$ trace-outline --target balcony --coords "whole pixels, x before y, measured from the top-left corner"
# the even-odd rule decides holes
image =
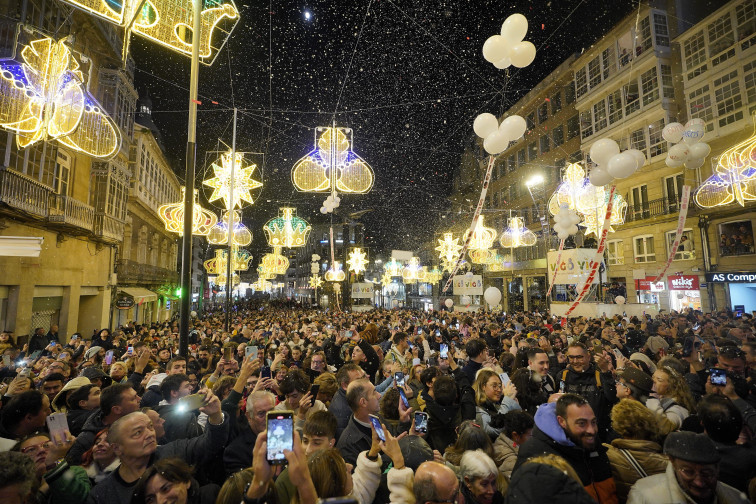
[[[3,203],[15,209],[40,218],[47,218],[48,214],[48,209],[49,197],[52,191],[50,188],[20,173],[7,169],[0,169],[0,203]]]
[[[629,204],[625,216],[625,223],[649,219],[656,217],[669,215],[678,213],[680,209],[681,203],[678,199],[661,198],[638,204]]]
[[[179,272],[147,264],[143,264],[136,261],[123,259],[117,262],[117,273],[119,282],[126,283],[133,283],[145,285],[154,284],[164,284],[168,283],[177,284],[179,281]]]
[[[124,227],[124,222],[116,218],[101,212],[96,212],[94,215],[94,226],[93,231],[96,237],[108,242],[117,243],[123,241]]]
[[[94,221],[94,208],[69,196],[55,194],[51,194],[49,201],[49,211],[48,220],[52,223],[67,225],[89,231],[93,231]]]

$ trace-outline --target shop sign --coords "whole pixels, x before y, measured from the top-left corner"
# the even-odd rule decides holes
[[[483,295],[483,284],[481,275],[457,275],[453,277],[453,289],[454,295]]]
[[[117,309],[123,309],[123,310],[132,308],[135,304],[135,300],[131,297],[120,297],[116,299],[115,305]]]
[[[706,282],[723,283],[756,283],[756,272],[732,272],[730,273],[706,273]]]
[[[665,291],[665,286],[663,281],[658,282],[654,283],[655,277],[647,277],[644,279],[636,279],[636,290],[640,291],[661,292]]]
[[[692,275],[668,275],[668,287],[670,291],[675,290],[699,290],[699,280],[698,276]]]
[[[553,284],[558,285],[568,284],[569,285],[583,285],[588,278],[596,255],[596,249],[587,249],[579,248],[573,249],[563,250],[560,255],[559,251],[550,251],[547,256],[549,273],[553,278]],[[598,275],[595,275],[592,283],[598,283]]]
[[[373,284],[366,282],[360,283],[351,283],[351,297],[354,299],[371,299],[373,296]]]

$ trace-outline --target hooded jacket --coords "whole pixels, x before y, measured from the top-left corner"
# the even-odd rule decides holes
[[[520,447],[517,462],[513,471],[513,479],[521,465],[532,457],[545,454],[553,454],[564,458],[575,470],[589,495],[602,504],[618,504],[615,484],[612,474],[606,447],[598,444],[595,450],[589,452],[582,448],[575,445],[568,437],[558,422],[556,415],[556,403],[548,403],[541,406],[535,416],[535,426],[532,437]]]
[[[456,430],[462,421],[475,419],[476,413],[474,394],[466,375],[459,369],[455,369],[452,373],[458,388],[458,401],[449,406],[444,406],[438,403],[425,391],[421,394],[425,402],[424,410],[428,415],[428,432],[425,439],[432,448],[443,453],[448,446],[453,445],[457,437]]]
[[[535,463],[525,464],[511,479],[508,490],[504,500],[504,504],[526,504],[544,502],[563,504],[595,504],[595,502],[576,481],[562,471],[550,465]]]

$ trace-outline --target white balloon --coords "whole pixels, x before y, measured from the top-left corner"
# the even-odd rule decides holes
[[[696,158],[688,157],[688,158],[685,162],[685,167],[689,169],[696,169],[700,167],[705,163],[705,159],[703,158]]]
[[[579,224],[581,220],[581,218],[577,213],[573,213],[571,217],[571,223],[575,225]]]
[[[686,144],[691,145],[697,143],[704,137],[705,133],[705,125],[701,124],[692,124],[691,126],[687,127],[683,133],[683,140]]]
[[[690,119],[685,125],[686,129],[692,126],[696,125],[700,125],[705,127],[705,122],[703,119],[699,118],[693,118],[695,119]]]
[[[192,311],[191,310],[190,315],[192,318],[196,318],[197,317],[197,313],[196,311]]]
[[[527,33],[528,29],[528,22],[526,17],[521,14],[517,13],[509,16],[502,25],[501,32],[501,36],[510,44],[516,44],[523,40]]]
[[[536,54],[536,48],[530,41],[522,41],[512,47],[509,53],[512,65],[519,68],[523,68],[528,66],[534,61]]]
[[[688,157],[691,158],[703,159],[709,155],[711,151],[711,147],[707,143],[703,142],[699,142],[689,146],[689,153]]]
[[[485,138],[483,144],[484,148],[489,154],[494,155],[498,154],[506,149],[509,143],[509,139],[505,133],[500,130],[496,130]]]
[[[502,296],[501,291],[497,288],[492,286],[487,288],[484,292],[484,298],[490,307],[494,307],[498,305],[501,300]]]
[[[605,165],[613,155],[619,154],[620,150],[619,146],[615,140],[609,138],[605,138],[597,141],[592,145],[589,153],[592,161],[599,165]]]
[[[471,300],[470,296],[466,295],[463,295],[460,300],[461,304],[464,305],[469,305],[471,304]]]
[[[490,113],[482,113],[476,117],[473,124],[473,128],[476,135],[485,139],[490,134],[499,128],[497,117]]]
[[[454,304],[452,299],[451,298],[447,298],[444,303],[447,308],[451,308],[453,305]]]
[[[568,234],[573,235],[577,234],[578,232],[578,226],[574,224],[569,228],[568,233]]]
[[[491,63],[495,63],[508,56],[509,46],[506,40],[500,35],[493,35],[486,40],[482,49],[484,58]]]
[[[625,297],[621,296],[616,296],[615,299],[615,303],[618,304],[624,304],[626,300]]]
[[[671,143],[678,143],[682,138],[683,132],[685,131],[685,127],[679,122],[674,122],[669,124],[663,129],[662,133],[662,137],[667,141]]]
[[[566,231],[561,231],[557,232],[557,235],[560,240],[566,240],[570,236],[568,232]]]
[[[311,264],[311,273],[314,274],[318,273],[319,269],[318,265],[316,263],[312,263],[314,264]]]
[[[645,154],[641,151],[637,149],[629,149],[624,152],[631,155],[636,159],[637,163],[637,168],[639,169],[645,164],[646,160]]]
[[[637,160],[633,155],[625,152],[615,155],[610,158],[607,164],[606,170],[612,177],[622,179],[631,176],[637,169]]]
[[[513,141],[522,137],[527,129],[527,124],[524,118],[518,115],[512,115],[504,119],[499,129],[505,131],[509,139]]]
[[[324,206],[323,205],[320,209],[320,211],[322,214],[326,214],[328,211],[326,207]]]
[[[589,176],[589,180],[592,185],[598,187],[606,185],[612,182],[613,178],[606,170],[597,167],[592,169]]]
[[[505,69],[511,66],[512,62],[511,58],[508,56],[506,56],[494,64],[495,67],[499,69]]]
[[[668,158],[674,161],[679,161],[684,162],[688,158],[689,154],[689,147],[684,143],[680,143],[670,148],[668,152]]]
[[[666,165],[669,167],[674,168],[679,167],[683,165],[684,161],[676,159],[671,158],[670,159],[669,154],[665,161]]]

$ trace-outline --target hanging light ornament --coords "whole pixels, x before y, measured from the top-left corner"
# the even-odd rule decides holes
[[[266,279],[261,277],[256,281],[249,286],[256,292],[267,292],[272,290],[272,283]]]
[[[262,259],[263,264],[266,271],[279,275],[284,275],[289,267],[289,260],[281,254],[281,247],[274,247],[273,252],[265,254]]]
[[[329,282],[340,282],[344,281],[346,277],[345,273],[342,269],[341,262],[335,261],[330,269],[326,271],[325,276],[325,280]]]
[[[514,248],[524,246],[532,246],[536,244],[537,239],[534,233],[525,227],[522,218],[518,217],[512,217],[508,219],[508,227],[502,234],[500,241],[501,246],[505,248]]]
[[[167,231],[183,236],[184,222],[184,213],[185,187],[181,188],[182,197],[180,202],[163,205],[158,209],[158,216],[164,223]],[[198,192],[195,188],[193,192],[194,196],[193,210],[192,235],[203,236],[207,236],[213,227],[217,222],[217,216],[213,213],[201,207],[198,200]]]
[[[203,264],[208,274],[224,274],[227,270],[227,260],[228,254],[226,249],[215,249],[215,257],[204,262]],[[252,258],[248,251],[241,249],[237,250],[235,249],[231,266],[233,271],[247,271],[249,267],[249,263]]]
[[[243,207],[247,204],[254,204],[254,199],[250,191],[262,187],[262,183],[251,178],[257,165],[253,164],[243,167],[244,159],[243,153],[235,153],[235,164],[232,160],[232,153],[230,151],[221,155],[220,163],[212,163],[214,177],[203,181],[204,185],[214,189],[207,201],[212,202],[223,198],[225,208],[229,210]],[[230,188],[233,187],[233,196]]]
[[[381,283],[384,287],[392,282],[392,277],[388,272],[384,272],[381,278]]]
[[[282,247],[291,248],[302,247],[306,245],[308,237],[312,229],[308,222],[296,215],[296,208],[284,207],[279,209],[279,216],[268,221],[263,227],[263,229],[267,237],[268,244],[274,247]]]
[[[234,246],[246,246],[250,244],[252,240],[252,233],[241,221],[241,212],[235,209],[232,216],[233,234],[232,242]],[[223,210],[221,219],[213,226],[208,234],[208,241],[214,245],[227,245],[228,241],[228,212]]]
[[[397,261],[392,257],[391,260],[385,264],[384,268],[385,272],[389,274],[392,277],[401,276],[403,267],[401,263]]]
[[[407,265],[402,272],[402,277],[405,283],[410,283],[418,281],[425,281],[427,274],[427,270],[423,271],[419,263],[419,258],[415,257],[412,257]]]
[[[470,260],[473,264],[482,264],[480,265],[490,264],[496,254],[494,250],[488,249],[482,250],[472,249],[468,253]]]
[[[368,263],[367,254],[363,252],[361,248],[354,248],[349,254],[349,259],[347,260],[348,270],[356,274],[359,274],[366,271],[366,267]]]
[[[225,270],[218,274],[214,283],[219,286],[226,286],[227,282],[227,275]],[[232,285],[234,286],[239,285],[240,281],[239,274],[233,273],[232,278]]]
[[[257,270],[260,279],[261,278],[267,280],[274,279],[276,276],[276,274],[268,270],[263,263],[260,263],[260,265],[258,265]]]
[[[435,267],[429,271],[428,271],[426,279],[427,282],[434,284],[440,281],[443,277],[443,272],[437,267]]]
[[[484,216],[480,215],[479,217],[468,246],[468,250],[486,250],[491,248],[496,238],[497,234],[495,230],[484,225]],[[465,241],[469,234],[469,229],[465,235]]]
[[[309,279],[309,286],[314,289],[320,288],[323,284],[323,279],[318,275],[312,275]]]
[[[459,242],[459,238],[453,238],[453,234],[450,232],[445,232],[442,239],[437,240],[439,244],[435,249],[439,254],[440,259],[449,263],[456,262],[463,246]]]

